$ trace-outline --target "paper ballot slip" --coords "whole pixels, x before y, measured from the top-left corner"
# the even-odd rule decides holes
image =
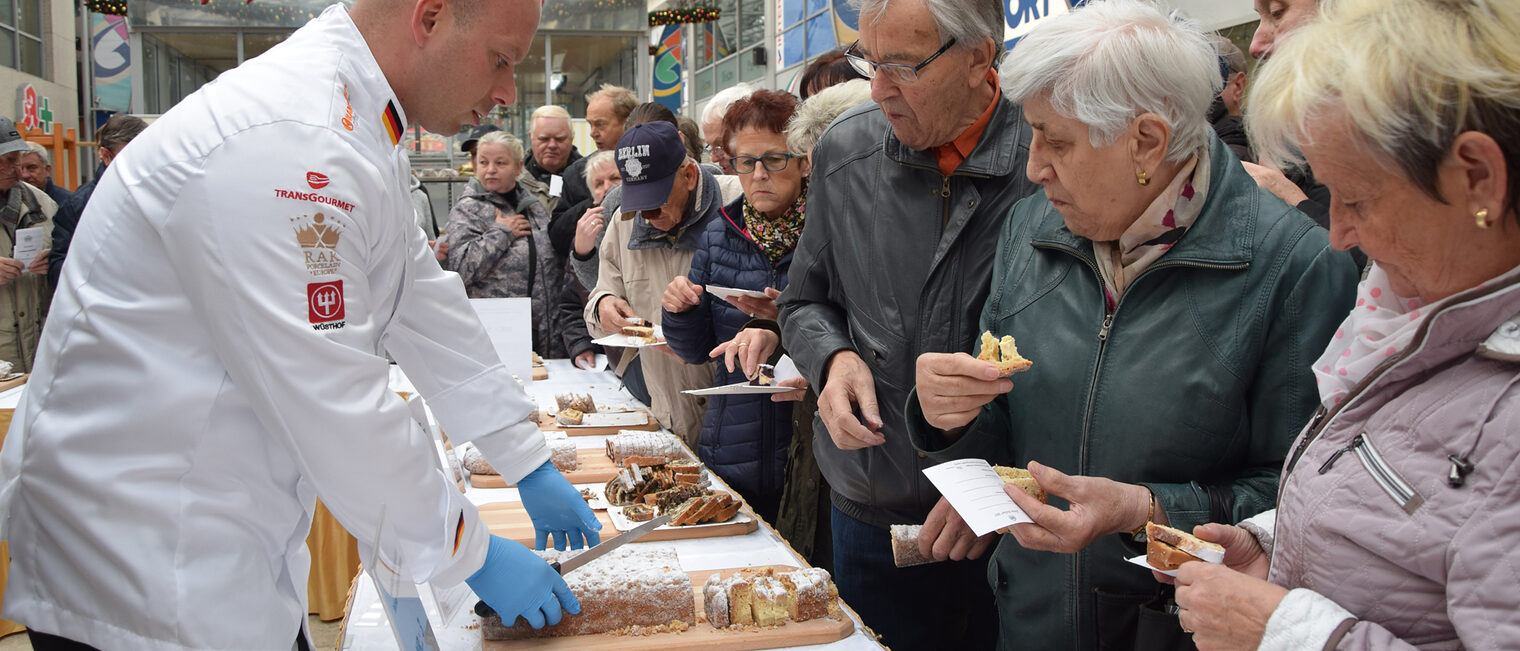
[[[25,266],[29,266],[43,249],[43,227],[38,227],[18,229],[15,234],[15,243],[13,250],[12,258],[20,262]]]
[[[1032,521],[1003,490],[1004,482],[984,459],[962,459],[927,468],[922,471],[938,489],[977,536],[1018,524]]]

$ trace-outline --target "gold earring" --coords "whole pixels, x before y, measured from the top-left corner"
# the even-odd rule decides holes
[[[1474,213],[1476,219],[1476,223],[1479,228],[1485,229],[1489,227],[1487,219],[1489,210],[1486,208],[1481,208]]]
[[[1148,185],[1149,181],[1148,174],[1142,170],[1137,172],[1137,178],[1139,185],[1144,186]]]

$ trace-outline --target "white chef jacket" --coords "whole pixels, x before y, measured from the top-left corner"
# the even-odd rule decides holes
[[[549,454],[529,415],[535,407],[499,361],[455,274],[441,271],[412,217],[406,154],[396,143],[407,118],[344,7],[334,6],[271,51],[221,76],[162,116],[108,167],[75,236],[25,397],[0,455],[0,515],[12,557],[2,616],[44,631],[109,649],[289,649],[306,617],[308,556],[304,545],[316,496],[370,550],[382,508],[389,531],[380,548],[418,580],[453,585],[481,568],[490,538],[473,507],[434,463],[435,450],[387,384],[386,351],[399,362],[455,442],[475,441],[510,482],[546,462]]]

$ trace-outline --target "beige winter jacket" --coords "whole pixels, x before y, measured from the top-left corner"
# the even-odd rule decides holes
[[[0,341],[0,360],[12,362],[14,372],[30,372],[35,358],[36,350],[51,299],[51,291],[46,274],[37,274],[27,271],[12,281],[0,287]],[[17,185],[14,191],[27,191],[36,201],[36,210],[22,202],[22,213],[17,228],[41,227],[44,250],[51,248],[52,218],[57,209],[57,204],[41,190],[23,182]],[[14,249],[13,228],[0,228],[0,254],[9,257]],[[7,193],[12,200],[21,198],[11,193]],[[23,260],[24,266],[32,261]]]

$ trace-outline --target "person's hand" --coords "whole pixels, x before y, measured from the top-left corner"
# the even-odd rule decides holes
[[[509,230],[515,238],[520,238],[528,236],[531,232],[531,225],[527,218],[521,214],[507,215],[499,208],[496,211],[495,222]]]
[[[1024,548],[1070,554],[1081,550],[1103,535],[1131,531],[1145,523],[1153,499],[1149,490],[1142,486],[1117,482],[1106,478],[1069,475],[1031,460],[1027,468],[1043,490],[1069,501],[1070,509],[1065,511],[1041,502],[1014,486],[1005,484],[1004,490],[1034,522],[1013,525],[1012,533]],[[1158,509],[1156,518],[1159,524],[1162,514]]]
[[[760,364],[771,358],[780,343],[780,335],[773,331],[763,328],[744,328],[732,340],[720,344],[709,352],[709,357],[714,358],[723,356],[726,369],[730,373],[741,369],[746,378],[753,378]]]
[[[602,227],[605,222],[603,206],[598,205],[588,209],[577,222],[573,244],[574,252],[583,258],[596,248],[598,240],[602,232]]]
[[[38,254],[34,260],[28,265],[27,270],[35,274],[48,274],[50,249],[43,249]]]
[[[11,258],[0,258],[0,287],[12,282],[19,277],[25,267],[21,262]]]
[[[1242,161],[1242,165],[1260,187],[1267,190],[1282,199],[1291,206],[1296,206],[1308,198],[1306,194],[1298,186],[1288,179],[1280,170],[1253,163]]]
[[[627,301],[620,297],[612,295],[607,295],[600,299],[597,306],[598,318],[601,330],[606,333],[611,334],[620,333],[622,328],[630,325],[629,318],[637,316]]]
[[[548,538],[553,536],[556,550],[565,550],[567,541],[570,549],[599,545],[601,524],[580,494],[550,462],[546,462],[517,482],[519,494],[535,528],[535,549],[545,549]]]
[[[776,386],[782,386],[795,388],[797,390],[773,394],[771,396],[771,402],[795,402],[803,400],[810,385],[807,379],[802,376],[798,376],[777,382]]]
[[[561,576],[549,563],[519,543],[492,535],[484,565],[465,581],[477,596],[499,614],[504,626],[511,626],[517,617],[522,617],[535,629],[559,623],[563,612],[577,614],[581,611],[578,601]]]
[[[841,350],[828,363],[828,380],[819,395],[819,413],[835,445],[844,451],[880,445],[886,442],[880,431],[883,423],[879,413],[873,375],[868,367],[858,354],[850,350]],[[856,416],[857,407],[861,418]]]
[[[679,275],[674,277],[665,289],[662,299],[662,308],[672,313],[681,313],[700,305],[703,288],[690,282],[686,276]]]
[[[954,433],[974,420],[983,406],[1012,389],[1012,381],[999,377],[997,365],[963,353],[927,353],[920,355],[916,361],[916,387],[918,400],[928,423],[932,426],[947,433]]]
[[[925,556],[938,561],[976,559],[980,557],[996,538],[996,532],[978,537],[943,496],[932,510],[923,525],[918,542],[920,552]]]
[[[1246,529],[1236,526],[1217,523],[1208,523],[1195,527],[1192,533],[1202,540],[1219,544],[1225,548],[1224,565],[1249,576],[1266,580],[1270,566],[1270,559],[1256,538]],[[1168,575],[1153,571],[1153,576],[1159,581],[1165,583],[1175,583],[1175,579]]]
[[[441,263],[446,261],[450,247],[448,241],[438,240],[433,240],[428,242],[428,246],[434,249],[435,259]]]
[[[774,321],[778,319],[779,311],[776,304],[776,300],[782,292],[771,287],[764,287],[764,293],[768,296],[764,298],[757,298],[739,295],[730,296],[726,300],[748,314],[753,318],[759,318]]]
[[[1219,564],[1200,562],[1182,564],[1178,571],[1176,596],[1179,620],[1184,630],[1192,633],[1195,644],[1202,651],[1221,649],[1254,649],[1259,646],[1268,620],[1287,593],[1287,589]]]
[[[594,350],[587,350],[574,357],[573,364],[578,368],[586,370],[591,370],[595,365],[595,354]]]

